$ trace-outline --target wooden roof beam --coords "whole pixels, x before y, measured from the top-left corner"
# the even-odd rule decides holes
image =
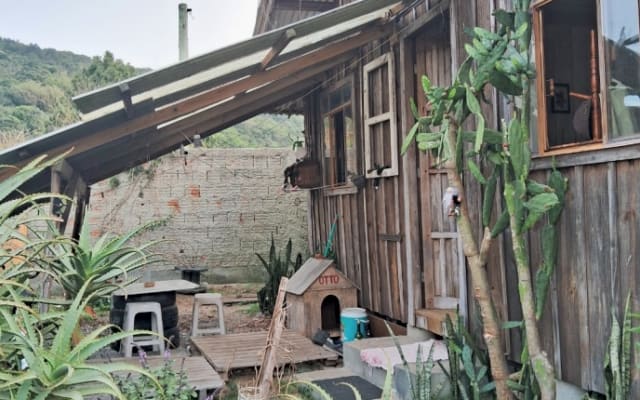
[[[286,30],[277,40],[269,50],[261,62],[260,66],[261,70],[265,70],[272,62],[296,36],[296,31],[292,28]]]
[[[141,130],[155,126],[195,112],[213,104],[217,103],[244,92],[281,79],[289,79],[291,75],[332,59],[352,50],[360,47],[389,33],[391,28],[384,26],[377,26],[347,39],[328,45],[323,48],[243,79],[222,86],[191,97],[182,101],[157,110],[157,111],[134,118],[123,123],[94,133],[90,139],[83,137],[49,150],[48,154],[52,157],[61,154],[73,147],[71,155],[80,153]],[[0,180],[12,174],[12,170],[4,174],[0,173]],[[33,157],[21,161],[18,166],[23,166]]]
[[[276,0],[276,9],[283,10],[300,11],[308,11],[323,12],[328,11],[339,6],[338,2],[334,0],[328,1],[300,0]]]
[[[313,78],[323,71],[335,65],[348,61],[352,57],[349,53],[328,62],[292,75],[288,79],[275,82],[243,96],[239,96],[229,101],[200,113],[153,131],[136,133],[136,137],[126,142],[121,142],[110,147],[105,147],[104,152],[111,154],[121,153],[117,159],[133,159],[138,154],[143,160],[152,159],[151,154],[161,153],[163,148],[168,148],[172,145],[178,145],[197,133],[203,138],[270,108],[276,103],[283,103],[297,97],[299,93],[307,91],[319,83],[319,78]],[[100,168],[104,163],[113,164],[116,158],[106,161],[98,159],[88,158],[87,161],[81,160],[76,161],[89,169]],[[116,152],[113,147],[122,148],[122,152]],[[91,173],[86,174],[92,178]],[[122,169],[131,168],[127,166]]]
[[[194,57],[179,63],[135,77],[130,78],[125,81],[130,87],[134,97],[142,93],[191,76],[226,62],[269,48],[278,37],[288,28],[283,27],[209,53]],[[365,1],[358,1],[333,10],[323,15],[297,22],[292,25],[299,37],[307,35],[353,19],[382,8],[395,4],[399,0],[369,0]],[[81,112],[87,113],[117,102],[121,100],[118,84],[115,84],[74,97],[73,101]]]

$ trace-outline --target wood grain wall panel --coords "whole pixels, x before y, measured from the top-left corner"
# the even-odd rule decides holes
[[[615,223],[618,239],[618,265],[615,271],[616,279],[619,283],[619,293],[624,301],[627,295],[631,295],[631,308],[636,311],[640,310],[640,209],[640,190],[638,184],[640,180],[640,160],[616,162],[616,168],[617,194],[616,198],[617,204],[617,213]],[[632,386],[633,398],[640,398],[640,368],[634,368],[632,379]],[[631,365],[638,365],[638,352],[634,351],[634,357]],[[635,334],[632,338],[633,343],[640,343],[640,334]],[[622,315],[623,302],[617,307],[618,315]]]

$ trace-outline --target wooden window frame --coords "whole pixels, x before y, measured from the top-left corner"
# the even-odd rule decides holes
[[[601,0],[595,0],[597,18],[596,27],[597,31],[596,40],[598,55],[598,68],[600,121],[601,133],[600,138],[589,141],[562,145],[548,148],[548,134],[546,120],[547,103],[544,61],[543,63],[544,45],[542,39],[542,7],[556,0],[535,0],[531,6],[535,49],[536,81],[536,103],[538,108],[537,125],[538,130],[536,152],[532,154],[533,158],[539,159],[551,156],[572,154],[597,151],[611,148],[613,149],[628,146],[637,146],[640,142],[640,133],[614,138],[609,137],[609,122],[607,116],[609,108],[608,91],[606,85],[606,80],[609,66],[607,64],[604,56],[605,52],[605,45],[602,30],[604,25]],[[637,9],[640,14],[640,0]]]
[[[399,160],[398,151],[397,122],[395,81],[395,58],[392,50],[366,64],[363,68],[363,78],[364,130],[364,153],[366,178],[370,179],[397,176],[399,169],[398,164]],[[384,169],[379,175],[374,169],[372,163],[371,138],[372,126],[382,123],[389,120],[390,126],[391,167]],[[369,74],[370,72],[386,64],[388,71],[389,111],[385,113],[377,115],[371,115],[371,111],[369,105]]]
[[[602,118],[607,105],[604,98],[605,92],[603,85],[604,65],[602,36],[601,32],[600,1],[595,0],[597,18],[596,27],[596,43],[598,55],[598,83],[599,96],[598,100],[599,126],[599,132],[592,140],[565,144],[549,147],[547,120],[548,113],[546,74],[544,57],[543,23],[542,8],[556,0],[537,0],[531,5],[535,48],[537,119],[537,152],[534,156],[540,157],[589,151],[603,148],[607,140],[606,118]]]
[[[346,181],[342,183],[330,182],[326,182],[326,176],[325,137],[325,132],[324,121],[326,116],[332,116],[349,108],[351,109],[351,118],[353,119],[356,141],[358,136],[357,131],[358,130],[356,114],[355,93],[355,78],[351,75],[326,87],[321,96],[321,102],[325,101],[330,102],[331,93],[348,84],[350,88],[350,100],[330,109],[320,112],[320,120],[322,136],[322,180],[324,185],[329,187],[324,188],[324,194],[328,196],[343,195],[354,194],[358,192],[358,188],[350,181],[348,176],[345,177]],[[356,158],[354,161],[357,169],[358,164],[357,155],[357,140],[355,144],[356,150]],[[345,158],[344,163],[346,168],[348,164],[346,157],[346,148],[345,151]]]

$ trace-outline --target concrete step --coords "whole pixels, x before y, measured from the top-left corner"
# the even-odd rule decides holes
[[[344,343],[343,348],[343,361],[344,367],[352,371],[356,375],[361,377],[379,387],[383,387],[386,376],[386,370],[379,368],[374,368],[361,360],[361,351],[366,349],[390,347],[395,345],[392,337],[380,337],[378,338],[368,338]],[[407,336],[398,336],[397,338],[401,345],[413,343],[423,340]]]

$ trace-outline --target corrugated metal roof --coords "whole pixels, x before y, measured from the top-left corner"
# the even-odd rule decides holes
[[[92,184],[178,148],[182,144],[188,144],[194,133],[205,137],[226,127],[300,97],[319,82],[311,79],[344,60],[348,52],[364,44],[364,31],[374,35],[383,34],[377,22],[386,21],[388,8],[399,3],[395,0],[364,0],[320,15],[192,59],[124,81],[76,98],[84,111],[90,111],[83,122],[66,127],[0,152],[0,164],[20,165],[41,154],[56,155],[75,147],[66,160],[81,176],[87,184]],[[260,63],[271,47],[289,29],[295,29],[296,36],[266,70],[261,70]],[[132,107],[125,111],[121,91],[126,85],[131,93]],[[44,178],[32,184],[34,190],[49,190],[49,179]]]
[[[286,291],[296,295],[302,295],[322,274],[328,267],[334,264],[333,259],[317,258],[313,257],[308,259],[296,273],[289,280]]]

